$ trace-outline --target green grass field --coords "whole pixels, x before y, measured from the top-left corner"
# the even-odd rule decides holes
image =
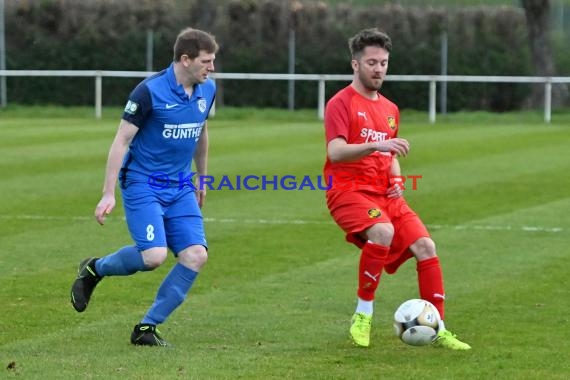
[[[330,220],[322,191],[252,191],[210,190],[204,212],[211,257],[187,300],[160,329],[174,349],[135,347],[128,344],[132,327],[143,316],[169,266],[127,278],[106,278],[99,286],[86,313],[77,314],[69,303],[69,291],[79,261],[86,256],[101,256],[131,242],[119,206],[102,228],[91,217],[100,195],[107,152],[120,118],[119,109],[105,109],[103,121],[94,120],[91,109],[15,108],[0,111],[0,335],[0,378],[29,379],[446,379],[567,379],[570,373],[570,336],[568,280],[570,233],[570,113],[554,113],[552,125],[543,124],[540,113],[491,114],[475,113],[449,115],[431,127],[425,114],[403,112],[400,134],[412,142],[411,156],[401,160],[404,174],[423,175],[416,190],[407,191],[406,197],[431,230],[442,261],[447,292],[446,325],[474,348],[469,352],[455,352],[427,347],[408,347],[392,335],[392,313],[401,302],[417,296],[415,265],[410,261],[394,276],[383,276],[376,305],[370,349],[353,348],[348,339],[349,319],[354,310],[358,251],[346,243],[340,230]],[[323,128],[314,111],[272,111],[220,109],[210,123],[210,175],[240,175],[320,175],[324,157]]]

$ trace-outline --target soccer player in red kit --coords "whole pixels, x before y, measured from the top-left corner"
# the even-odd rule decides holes
[[[354,75],[352,83],[337,93],[327,104],[325,112],[325,124],[327,147],[327,158],[324,168],[325,178],[331,178],[332,182],[326,194],[327,205],[334,220],[346,232],[346,239],[361,249],[358,277],[357,306],[351,322],[350,335],[356,346],[369,347],[374,296],[383,271],[393,274],[403,262],[412,257],[416,258],[420,297],[434,304],[444,320],[444,288],[441,268],[435,245],[426,228],[418,216],[407,204],[403,196],[403,186],[398,156],[406,156],[410,149],[408,141],[398,137],[399,111],[397,106],[379,93],[387,72],[390,52],[392,45],[389,36],[376,29],[365,29],[348,40],[352,57],[351,64]],[[471,346],[458,340],[444,325],[443,320],[433,345],[459,350],[468,350]]]

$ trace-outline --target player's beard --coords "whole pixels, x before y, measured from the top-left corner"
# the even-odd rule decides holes
[[[367,77],[364,73],[360,72],[359,73],[359,77],[360,81],[365,88],[370,91],[379,91],[382,86],[383,80],[382,78],[375,78]]]

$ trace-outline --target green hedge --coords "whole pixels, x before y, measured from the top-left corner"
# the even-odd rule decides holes
[[[188,25],[210,31],[216,36],[221,48],[216,61],[217,70],[222,72],[287,73],[288,41],[289,29],[294,26],[296,33],[296,73],[351,74],[347,38],[363,27],[379,27],[390,34],[394,44],[390,64],[389,74],[440,74],[440,34],[446,30],[449,40],[448,74],[457,75],[532,75],[525,24],[524,13],[517,7],[443,8],[405,8],[395,5],[356,7],[340,4],[333,7],[321,2],[292,2],[277,0],[238,0],[222,1],[172,0],[21,0],[6,2],[7,69],[68,69],[145,70],[147,29],[154,31],[154,69],[158,70],[168,65],[172,59],[172,44],[179,30]],[[94,95],[93,80],[86,78],[29,78],[9,77],[8,82],[8,101],[27,104],[92,104]],[[487,108],[502,111],[520,107],[528,92],[527,86],[482,84],[478,85],[448,84],[448,110]],[[220,83],[219,102],[234,106],[287,107],[287,82],[227,80]],[[403,108],[426,109],[428,84],[387,82],[383,91]],[[138,79],[104,78],[105,105],[121,105]],[[296,108],[316,107],[318,85],[314,82],[296,82]],[[327,97],[346,84],[329,82],[327,86]],[[564,62],[568,62],[568,52],[556,57]]]

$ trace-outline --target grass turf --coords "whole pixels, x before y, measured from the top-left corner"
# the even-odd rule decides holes
[[[425,114],[403,112],[400,134],[412,143],[411,155],[401,161],[404,174],[422,175],[416,190],[408,190],[405,196],[431,230],[444,268],[447,298],[446,325],[474,348],[464,353],[406,346],[392,336],[391,315],[400,302],[417,296],[415,265],[410,261],[394,276],[384,275],[379,290],[370,349],[356,349],[348,340],[348,322],[354,309],[358,250],[344,242],[341,231],[330,221],[321,191],[252,191],[210,190],[204,211],[211,256],[187,300],[160,329],[175,349],[135,348],[128,343],[130,331],[152,302],[156,290],[169,265],[127,278],[108,278],[100,284],[86,313],[76,314],[69,303],[69,289],[79,261],[84,257],[104,255],[130,242],[120,203],[103,228],[91,218],[99,197],[107,151],[118,124],[120,109],[105,110],[104,120],[93,120],[91,110],[31,107],[0,110],[0,187],[2,191],[0,206],[0,377],[31,379],[175,379],[269,379],[276,378],[337,379],[381,378],[476,379],[566,379],[570,367],[563,358],[570,354],[567,283],[569,218],[570,116],[563,112],[554,115],[552,125],[543,124],[539,113],[492,114],[470,113],[449,115],[428,126]],[[320,175],[324,156],[323,128],[313,112],[220,109],[210,123],[210,174],[214,176],[259,175]]]

